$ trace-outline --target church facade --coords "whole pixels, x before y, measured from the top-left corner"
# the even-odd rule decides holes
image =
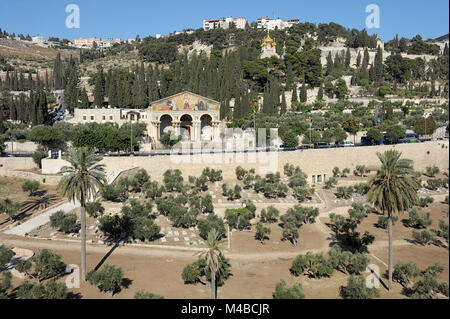
[[[154,142],[158,141],[166,133],[173,131],[177,135],[181,135],[184,141],[200,142],[203,141],[216,141],[220,139],[220,102],[186,91],[162,99],[151,103],[149,107],[142,109],[109,108],[87,109],[82,109],[76,108],[74,111],[74,117],[67,122],[75,124],[84,123],[116,123],[119,125],[126,123],[134,123],[141,122],[146,123],[148,137]]]

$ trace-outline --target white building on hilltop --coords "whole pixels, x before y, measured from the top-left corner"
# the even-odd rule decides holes
[[[299,23],[299,19],[291,19],[287,20],[277,19],[271,19],[267,17],[260,17],[262,18],[258,18],[257,24],[257,28],[259,29],[270,30],[276,30],[274,29],[283,30],[289,28],[293,25]]]
[[[233,23],[235,27],[239,29],[245,29],[246,25],[248,24],[248,20],[246,18],[240,17],[235,18],[229,17],[227,18],[216,19],[208,20],[203,20],[203,29],[206,31],[219,28],[226,29],[230,28],[230,27]]]

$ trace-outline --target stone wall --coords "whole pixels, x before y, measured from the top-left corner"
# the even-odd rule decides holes
[[[235,180],[235,167],[241,166],[247,169],[256,168],[258,174],[264,174],[266,168],[274,168],[274,170],[283,171],[283,166],[288,163],[300,166],[309,176],[309,181],[312,182],[312,175],[322,175],[322,179],[332,176],[332,169],[336,166],[342,169],[347,167],[352,171],[358,165],[380,165],[375,152],[382,152],[389,149],[396,149],[402,152],[404,158],[412,159],[416,170],[424,171],[427,166],[437,165],[442,171],[447,171],[449,167],[448,140],[421,143],[359,147],[324,149],[297,150],[292,152],[246,153],[211,154],[207,156],[196,155],[170,156],[128,157],[105,157],[102,161],[110,171],[118,171],[135,167],[145,168],[153,180],[161,181],[163,173],[168,169],[180,169],[186,180],[189,175],[198,176],[206,166],[216,169],[221,169],[225,180]],[[50,173],[57,172],[62,166],[67,165],[63,160],[43,159],[43,172],[47,174],[47,168]],[[249,163],[249,159],[254,161]]]

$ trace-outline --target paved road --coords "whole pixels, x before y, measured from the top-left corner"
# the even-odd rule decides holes
[[[68,212],[80,206],[79,202],[74,203],[72,202],[65,202],[65,203],[50,209],[47,211],[34,217],[20,225],[17,226],[9,230],[5,231],[6,234],[13,235],[23,236],[27,233],[31,232],[32,230],[37,228],[49,222],[50,220],[50,216],[57,212],[57,211],[62,210]]]

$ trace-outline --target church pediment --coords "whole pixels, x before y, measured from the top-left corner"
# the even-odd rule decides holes
[[[218,112],[220,108],[220,102],[213,100],[209,98],[198,95],[191,92],[186,91],[181,93],[176,94],[151,103],[152,112],[182,111],[203,111]]]

